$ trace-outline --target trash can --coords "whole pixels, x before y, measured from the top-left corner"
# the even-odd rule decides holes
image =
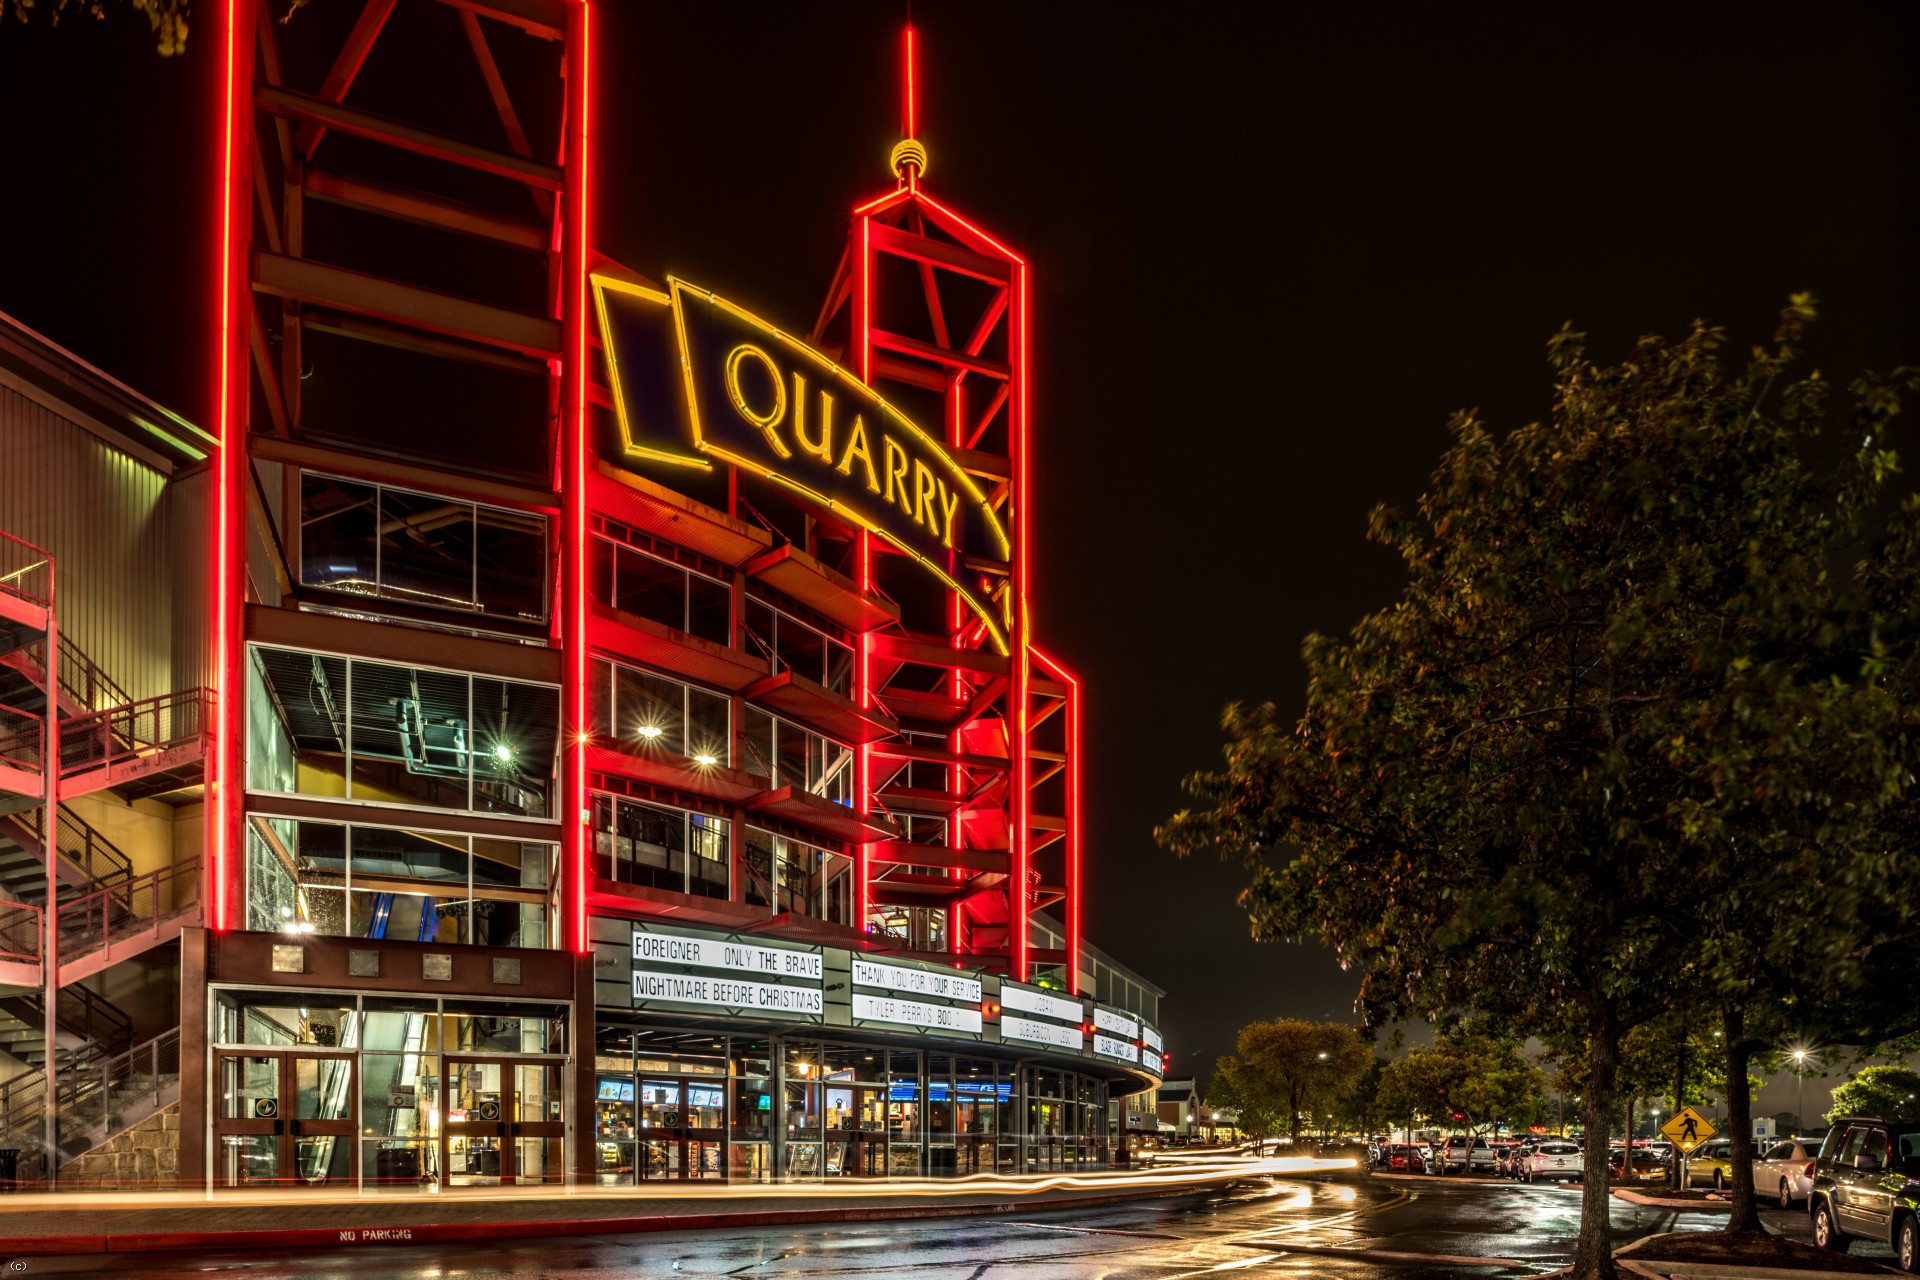
[[[16,1149],[0,1148],[0,1193],[11,1193],[18,1189],[17,1175],[20,1152]]]

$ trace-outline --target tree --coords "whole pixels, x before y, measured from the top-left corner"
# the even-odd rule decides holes
[[[118,0],[124,6],[147,19],[153,32],[158,52],[164,57],[183,53],[189,30],[188,21],[191,0]],[[102,20],[107,16],[108,0],[0,0],[0,21],[10,14],[24,24],[37,13],[46,12],[52,25],[57,25],[64,15],[79,14]]]
[[[1404,1057],[1389,1063],[1382,1076],[1382,1107],[1395,1115],[1425,1115],[1473,1132],[1517,1117],[1528,1121],[1545,1102],[1545,1078],[1540,1068],[1523,1054],[1517,1042],[1490,1035],[1466,1032],[1437,1036],[1432,1047],[1413,1047]]]
[[[1723,331],[1700,323],[1678,342],[1647,337],[1617,366],[1589,362],[1582,336],[1563,329],[1548,347],[1557,391],[1549,418],[1499,438],[1465,412],[1414,516],[1377,508],[1369,534],[1401,555],[1409,581],[1391,606],[1362,619],[1345,639],[1308,637],[1306,710],[1289,726],[1271,704],[1227,709],[1225,768],[1186,779],[1192,803],[1156,832],[1175,854],[1235,857],[1251,871],[1242,899],[1257,938],[1317,936],[1365,975],[1358,1003],[1367,1021],[1480,1013],[1515,1031],[1584,1052],[1587,1165],[1604,1168],[1623,1036],[1704,991],[1723,1007],[1735,1141],[1747,1145],[1744,1012],[1781,994],[1758,962],[1793,927],[1766,903],[1782,900],[1811,920],[1860,919],[1891,936],[1918,895],[1883,891],[1899,867],[1886,831],[1912,780],[1910,701],[1898,695],[1913,656],[1884,644],[1877,612],[1849,598],[1831,567],[1867,555],[1853,582],[1920,583],[1920,508],[1907,501],[1869,547],[1869,523],[1888,506],[1897,465],[1884,444],[1900,399],[1895,381],[1861,379],[1850,414],[1829,413],[1819,374],[1784,382],[1812,304],[1795,297],[1770,348],[1731,371],[1722,362]],[[1613,1277],[1604,1179],[1586,1181],[1573,1276]],[[1803,985],[1843,986],[1846,966],[1831,937],[1821,940]],[[1778,868],[1792,864],[1808,893],[1799,901],[1779,892]]]
[[[1293,1019],[1276,1019],[1250,1024],[1238,1032],[1235,1055],[1219,1059],[1210,1087],[1214,1103],[1240,1109],[1242,1130],[1255,1139],[1285,1132],[1297,1140],[1306,1121],[1328,1115],[1366,1073],[1372,1054],[1354,1027],[1340,1023],[1314,1023]]]
[[[1335,1104],[1333,1114],[1335,1122],[1346,1132],[1370,1135],[1383,1127],[1390,1114],[1382,1105],[1381,1088],[1388,1060],[1374,1055],[1349,1092]]]
[[[1906,1119],[1920,1113],[1920,1073],[1904,1067],[1883,1065],[1865,1067],[1853,1073],[1847,1082],[1832,1091],[1832,1109],[1827,1114],[1827,1120],[1850,1115]]]

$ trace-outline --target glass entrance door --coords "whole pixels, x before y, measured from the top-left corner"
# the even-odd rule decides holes
[[[219,1155],[218,1182],[229,1187],[252,1185],[316,1186],[351,1182],[357,1165],[358,1099],[355,1058],[350,1054],[222,1051],[216,1055],[215,1068],[219,1096],[215,1119],[215,1142]]]
[[[446,1099],[441,1167],[448,1186],[474,1186],[559,1182],[563,1179],[565,1122],[562,1104],[561,1063],[551,1061],[448,1056],[443,1065],[442,1096]]]
[[[829,1176],[882,1177],[887,1174],[887,1087],[829,1083],[825,1085],[825,1171]]]
[[[638,1121],[639,1143],[636,1163],[640,1179],[724,1179],[726,1172],[724,1144],[726,1119],[726,1085],[723,1079],[643,1078],[639,1082],[635,1112]]]

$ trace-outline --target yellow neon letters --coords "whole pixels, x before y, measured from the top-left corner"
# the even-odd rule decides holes
[[[806,424],[806,379],[796,370],[793,375],[794,436],[801,449],[828,464],[832,463],[832,418],[834,401],[830,392],[822,388],[819,398],[819,435],[817,439],[809,439]]]
[[[851,475],[852,460],[858,456],[864,469],[866,486],[872,492],[878,494],[880,489],[869,448],[863,416],[855,415],[849,437],[848,444],[836,469],[840,474]]]
[[[912,516],[911,494],[907,481],[909,458],[905,450],[890,435],[882,434],[884,469],[886,479],[883,500],[898,503],[903,513]]]
[[[779,437],[775,429],[785,416],[787,408],[787,393],[780,372],[769,353],[752,344],[742,342],[728,354],[725,364],[725,385],[732,404],[741,417],[761,430],[769,446],[783,459],[792,458],[792,452]],[[740,381],[740,365],[747,358],[755,359],[764,367],[774,392],[774,405],[763,413],[755,410],[747,403]]]

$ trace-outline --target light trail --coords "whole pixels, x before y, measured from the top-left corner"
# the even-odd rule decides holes
[[[146,1191],[13,1195],[0,1202],[0,1221],[8,1212],[53,1207],[69,1209],[179,1207],[210,1204],[235,1205],[475,1202],[510,1203],[579,1200],[648,1202],[668,1200],[895,1199],[974,1197],[984,1195],[1028,1196],[1060,1191],[1123,1192],[1191,1189],[1249,1178],[1296,1176],[1353,1169],[1354,1161],[1293,1158],[1181,1159],[1179,1171],[1122,1171],[1023,1177],[987,1175],[934,1179],[904,1179],[879,1183],[717,1184],[690,1183],[631,1187],[478,1188],[414,1189],[376,1188],[361,1190],[279,1188],[263,1191],[226,1190],[166,1192]]]

